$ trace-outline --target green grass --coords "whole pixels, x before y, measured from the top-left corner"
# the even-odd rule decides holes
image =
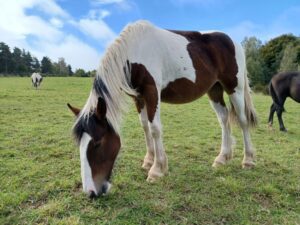
[[[0,224],[156,224],[300,224],[300,117],[299,104],[288,99],[285,108],[284,121],[289,133],[279,133],[276,117],[273,131],[268,129],[266,122],[271,101],[270,96],[254,95],[254,101],[260,120],[260,126],[252,131],[252,137],[257,153],[257,166],[252,170],[241,170],[243,150],[241,132],[236,126],[233,130],[237,143],[234,152],[234,158],[229,164],[221,168],[213,169],[211,165],[219,150],[221,129],[206,96],[192,103],[183,105],[162,104],[162,117],[164,132],[164,142],[169,161],[170,174],[153,185],[146,182],[146,173],[140,168],[145,152],[144,136],[133,106],[126,116],[122,128],[122,147],[114,171],[112,192],[107,196],[90,201],[81,191],[79,150],[72,139],[71,128],[74,121],[73,116],[66,106],[67,101],[80,108],[86,102],[93,80],[86,78],[50,78],[46,77],[39,91],[32,89],[29,78],[0,78]]]

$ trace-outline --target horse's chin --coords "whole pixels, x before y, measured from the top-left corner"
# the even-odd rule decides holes
[[[95,191],[90,191],[88,192],[88,196],[90,199],[94,199],[99,197],[102,196],[108,195],[112,186],[110,182],[107,181],[106,180],[100,189],[101,190],[97,193],[93,192]]]

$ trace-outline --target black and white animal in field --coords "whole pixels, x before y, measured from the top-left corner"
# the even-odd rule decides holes
[[[32,84],[36,89],[40,86],[43,79],[43,77],[38,73],[33,73],[31,77],[32,83]]]

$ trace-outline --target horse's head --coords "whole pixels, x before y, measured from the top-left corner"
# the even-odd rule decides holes
[[[105,102],[102,98],[98,98],[98,102],[95,111],[86,117],[81,115],[80,110],[68,104],[68,106],[77,118],[76,124],[75,124],[73,129],[74,135],[78,142],[80,148],[81,170],[81,174],[83,187],[83,191],[89,195],[89,197],[94,197],[108,193],[111,185],[110,183],[110,179],[114,163],[121,146],[119,136],[109,124],[106,117],[106,106]]]

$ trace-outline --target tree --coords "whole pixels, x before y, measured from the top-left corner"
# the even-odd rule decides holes
[[[13,69],[12,54],[11,54],[9,46],[2,42],[0,44],[0,73],[6,73],[12,72]]]
[[[52,64],[51,60],[47,57],[46,56],[42,58],[41,65],[41,71],[42,73],[51,74],[52,72]]]
[[[75,76],[80,77],[87,77],[88,76],[84,70],[82,69],[77,69],[75,72]]]
[[[33,57],[32,60],[33,60],[32,63],[32,68],[34,72],[39,72],[40,70],[40,64],[39,60],[35,57]]]
[[[59,64],[57,62],[53,62],[52,65],[51,73],[55,76],[59,76]]]
[[[68,70],[68,75],[71,76],[73,75],[73,73],[71,65],[69,65],[67,66]]]
[[[284,50],[282,59],[280,65],[279,72],[295,71],[298,69],[297,56],[297,50],[293,44],[288,44],[285,48]]]
[[[262,46],[262,42],[258,39],[255,37],[246,37],[242,42],[242,44],[245,50],[247,67],[248,73],[251,83],[251,85],[256,86],[254,85],[266,83],[265,82],[266,78],[266,68],[263,62],[263,60],[260,53],[260,50]]]
[[[281,60],[282,60],[284,50],[288,44],[292,44],[298,45],[299,41],[299,37],[297,37],[291,34],[285,34],[280,36],[273,39],[272,39],[263,46],[262,47],[260,51],[265,64],[267,68],[265,84],[269,82],[273,75],[277,73],[279,69]]]
[[[33,70],[33,59],[30,53],[31,52],[25,52],[25,50],[23,50],[25,54],[24,54],[23,58],[24,57],[23,59],[25,63],[26,67],[26,72],[31,73]],[[23,56],[23,53],[22,54]]]
[[[22,52],[20,48],[15,47],[12,54],[13,62],[14,67],[13,70],[14,73],[18,74],[22,72],[25,72],[21,70],[23,69],[21,68],[25,68],[25,66],[23,62],[22,56]]]
[[[68,75],[69,71],[66,63],[64,58],[62,57],[58,59],[58,70],[59,68],[58,74],[61,75]]]

